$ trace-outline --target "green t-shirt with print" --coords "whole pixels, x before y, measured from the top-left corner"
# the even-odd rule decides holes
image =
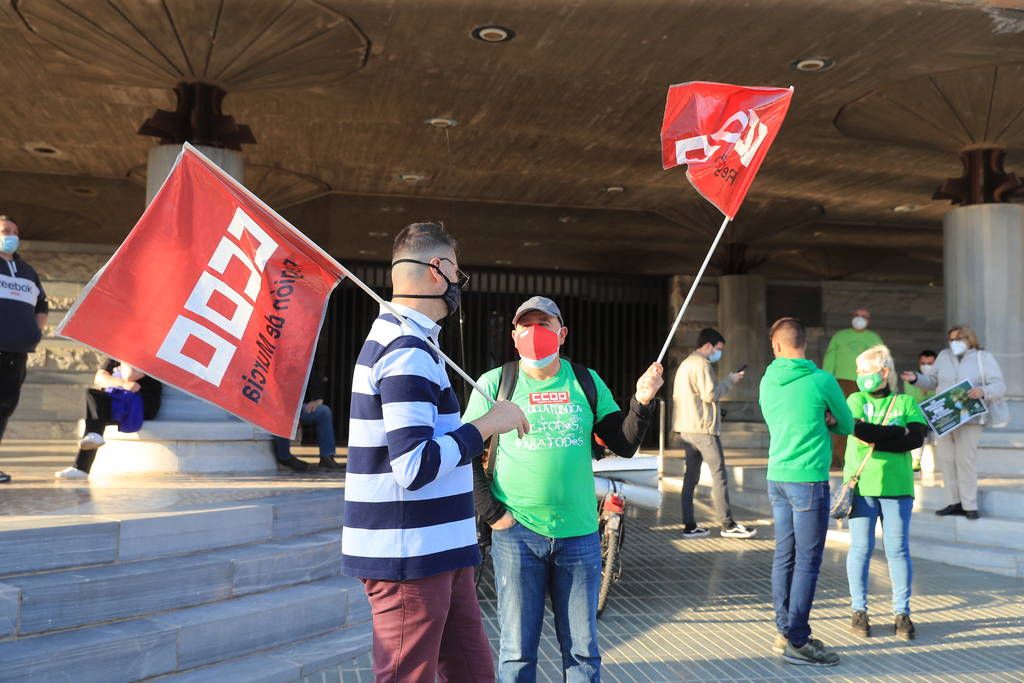
[[[511,401],[524,410],[532,431],[521,440],[514,431],[500,435],[496,454],[492,491],[519,523],[539,534],[552,538],[567,538],[594,533],[598,527],[593,477],[591,441],[594,421],[594,414],[569,362],[563,360],[557,374],[545,380],[533,379],[520,370]],[[619,410],[608,387],[594,371],[590,370],[597,389],[597,420]],[[474,391],[463,418],[464,423],[475,420],[488,411],[489,403]],[[501,367],[483,374],[478,382],[490,397],[496,397],[500,383]]]
[[[857,488],[859,494],[865,496],[914,496],[914,478],[910,452],[893,453],[875,450],[862,472]],[[894,403],[885,424],[905,427],[912,422],[928,424],[914,397],[904,394],[893,394],[879,399],[865,392],[855,392],[848,397],[847,402],[854,418],[875,424],[880,423],[889,408],[890,399]],[[869,449],[869,445],[851,436],[848,440],[845,454],[844,481],[848,481],[853,476]]]

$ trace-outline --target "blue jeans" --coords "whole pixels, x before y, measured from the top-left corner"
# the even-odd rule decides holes
[[[335,436],[333,426],[331,409],[326,405],[320,405],[311,413],[307,413],[304,409],[300,414],[300,425],[315,425],[319,446],[320,457],[334,456],[335,452]],[[274,436],[273,441],[273,450],[277,461],[283,461],[291,458],[290,445],[290,440],[284,437]]]
[[[778,631],[796,647],[804,646],[810,637],[809,617],[821,564],[827,530],[830,499],[828,482],[797,483],[768,481],[768,491],[773,510],[776,543],[772,571],[772,591]]]
[[[537,654],[542,629],[546,597],[550,594],[557,638],[560,647],[565,681],[600,681],[600,662],[596,614],[601,575],[601,551],[598,533],[568,538],[549,538],[536,533],[518,523],[509,529],[492,534],[492,552],[500,629],[500,649],[498,661],[498,680],[503,683],[533,683],[536,679]]]
[[[849,521],[850,546],[847,558],[847,571],[853,611],[867,611],[867,591],[870,559],[874,548],[876,520],[882,519],[883,540],[892,588],[893,613],[910,615],[912,567],[909,552],[910,521],[913,504],[913,496],[888,497],[856,496]]]

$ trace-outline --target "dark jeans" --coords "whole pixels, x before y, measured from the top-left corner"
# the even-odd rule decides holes
[[[0,351],[0,440],[3,439],[8,420],[15,410],[19,401],[21,388],[26,376],[27,353],[12,353]]]
[[[86,393],[86,406],[84,435],[90,433],[96,433],[102,436],[107,425],[116,424],[111,417],[111,402],[110,395],[101,389],[89,388]],[[91,469],[98,449],[85,450],[79,449],[74,466],[75,468],[88,473]],[[160,403],[159,398],[147,401],[147,395],[142,393],[144,420],[150,420],[155,417],[159,409]]]
[[[333,426],[331,409],[326,405],[321,405],[311,413],[302,410],[299,420],[302,425],[315,425],[319,448],[320,457],[327,457],[335,455],[336,442]],[[275,436],[272,442],[275,458],[279,461],[285,461],[292,457],[290,450],[290,440],[284,437]]]
[[[728,493],[728,483],[721,441],[718,436],[705,434],[680,433],[685,453],[685,471],[682,495],[682,514],[684,525],[688,528],[696,527],[693,498],[699,480],[702,461],[707,463],[712,476],[712,503],[715,515],[715,522],[727,529],[735,524],[732,516]]]
[[[772,591],[778,631],[796,647],[804,646],[810,637],[809,617],[821,564],[827,530],[830,497],[828,482],[799,483],[768,481],[768,491],[773,510],[776,543],[772,572]]]
[[[556,635],[561,653],[564,680],[570,682],[599,681],[601,660],[598,648],[597,619],[596,614],[601,575],[601,549],[598,533],[568,538],[547,538],[517,523],[513,527],[492,533],[492,555],[498,603],[498,619],[500,627],[500,649],[498,659],[498,680],[502,683],[533,683],[537,677],[536,668],[546,600],[550,595]]]

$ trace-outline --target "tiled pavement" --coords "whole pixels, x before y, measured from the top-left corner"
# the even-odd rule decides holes
[[[762,525],[757,539],[744,541],[712,537],[686,541],[680,539],[679,494],[666,494],[661,511],[631,508],[628,519],[624,576],[614,591],[600,624],[604,682],[843,680],[908,682],[925,681],[1024,681],[1024,582],[926,561],[914,561],[913,615],[920,636],[910,643],[897,640],[888,628],[889,582],[881,550],[872,563],[870,592],[874,637],[864,640],[851,635],[846,628],[849,612],[844,550],[839,546],[827,548],[811,623],[815,634],[843,657],[839,666],[828,669],[789,666],[769,653],[774,632],[770,599],[771,531],[766,520],[740,519]],[[549,615],[541,644],[539,681],[561,681],[557,647]],[[307,683],[372,682],[368,656],[338,670],[307,679]],[[497,630],[493,586],[488,575],[482,610],[495,649]]]

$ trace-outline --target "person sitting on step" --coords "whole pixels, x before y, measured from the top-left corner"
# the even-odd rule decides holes
[[[105,443],[102,433],[107,425],[118,424],[121,432],[138,431],[143,421],[155,419],[160,407],[162,394],[162,385],[159,381],[128,365],[109,357],[101,365],[94,378],[93,387],[87,388],[85,426],[74,465],[54,473],[57,479],[87,479],[95,458],[97,449]]]
[[[328,470],[341,470],[342,466],[335,461],[335,436],[332,411],[323,401],[326,379],[322,372],[318,370],[319,365],[315,357],[299,419],[300,425],[314,425],[318,439],[320,460],[319,467]],[[280,465],[296,471],[304,471],[310,468],[309,464],[293,455],[290,449],[290,439],[274,435],[272,443],[274,455]]]

